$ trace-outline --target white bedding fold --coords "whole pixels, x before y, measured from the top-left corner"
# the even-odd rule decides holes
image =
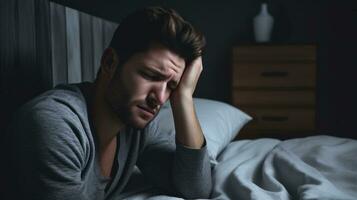
[[[231,143],[220,156],[214,172],[215,187],[211,198],[218,199],[262,199],[267,200],[274,199],[300,199],[304,200],[313,199],[357,199],[357,141],[355,140],[324,136],[316,136],[307,138],[288,140],[281,142],[269,139],[239,141]]]

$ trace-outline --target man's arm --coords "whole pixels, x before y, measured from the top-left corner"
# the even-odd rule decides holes
[[[169,195],[177,195],[177,196],[189,199],[202,198],[208,198],[211,192],[212,185],[211,174],[211,167],[208,154],[207,147],[205,144],[199,149],[188,148],[175,141],[175,133],[173,124],[162,125],[160,122],[163,120],[168,121],[174,121],[170,111],[168,112],[159,114],[155,119],[145,130],[146,132],[142,134],[145,146],[140,155],[137,163],[139,168],[144,175],[151,183],[162,191]]]
[[[181,78],[179,85],[171,95],[170,98],[174,120],[176,133],[176,156],[173,171],[174,171],[173,184],[178,191],[190,198],[208,198],[212,187],[211,170],[205,141],[203,133],[195,112],[193,100],[193,94],[197,84],[200,75],[203,69],[202,62],[202,58],[198,57],[191,63],[187,66]],[[200,193],[196,193],[196,191],[200,191]]]
[[[182,197],[191,199],[198,198],[208,198],[211,192],[212,185],[211,170],[207,148],[203,134],[195,113],[192,95],[202,69],[202,62],[200,57],[189,66],[186,69],[178,87],[171,95],[171,105],[173,111],[176,134],[171,132],[165,133],[160,132],[161,130],[157,128],[157,123],[161,120],[157,120],[148,127],[148,131],[145,135],[147,140],[145,149],[139,158],[138,166],[146,177],[147,177],[157,186],[171,193],[175,193]],[[168,116],[159,116],[162,117],[170,117]]]
[[[204,138],[201,127],[197,118],[194,107],[193,100],[193,94],[199,78],[203,68],[201,56],[190,64],[185,70],[184,74],[183,74],[178,87],[171,95],[170,100],[173,112],[174,119],[176,132],[176,138],[179,143],[189,148],[196,149],[200,149],[204,142]]]

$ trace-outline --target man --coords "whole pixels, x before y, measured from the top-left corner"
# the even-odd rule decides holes
[[[211,171],[204,137],[195,113],[192,96],[202,69],[201,53],[205,44],[204,37],[174,11],[156,7],[150,7],[133,13],[124,19],[116,31],[109,47],[103,53],[99,72],[94,83],[85,83],[70,85],[62,85],[41,95],[25,105],[18,112],[10,129],[15,141],[12,159],[17,192],[21,199],[61,199],[66,200],[97,199],[116,199],[127,183],[136,164],[148,180],[166,194],[175,195],[187,198],[208,198],[211,188]],[[150,124],[166,100],[170,100],[173,112],[177,138],[173,140],[162,134],[155,132],[155,124]]]

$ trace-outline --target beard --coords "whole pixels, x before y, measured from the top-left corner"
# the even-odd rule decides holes
[[[158,112],[156,112],[154,116],[150,117],[141,115],[140,113],[140,109],[137,105],[142,105],[145,103],[138,103],[140,102],[135,103],[131,103],[127,102],[127,104],[121,104],[117,102],[114,104],[110,104],[115,114],[124,124],[134,128],[141,129],[143,129],[157,116]]]
[[[146,117],[140,115],[138,105],[147,105],[146,99],[142,100],[133,100],[131,92],[125,85],[121,79],[118,76],[119,80],[114,81],[110,83],[107,89],[105,96],[106,101],[111,109],[120,120],[126,125],[135,128],[142,129],[146,127],[149,123],[151,121],[156,117],[157,113],[150,119]]]
[[[110,94],[106,95],[108,96],[107,101],[112,110],[117,117],[126,125],[128,125],[135,128],[139,128],[140,129],[146,127],[137,121],[131,108],[137,103],[131,103],[130,101],[130,97],[121,90],[120,92],[115,94],[115,96],[110,96]]]

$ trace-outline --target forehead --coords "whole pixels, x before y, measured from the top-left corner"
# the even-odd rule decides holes
[[[163,46],[163,45],[156,44],[151,46],[148,50],[142,53],[140,57],[141,57],[140,62],[142,62],[149,67],[154,68],[164,73],[174,72],[181,75],[185,67],[185,60],[177,54],[174,52]]]

